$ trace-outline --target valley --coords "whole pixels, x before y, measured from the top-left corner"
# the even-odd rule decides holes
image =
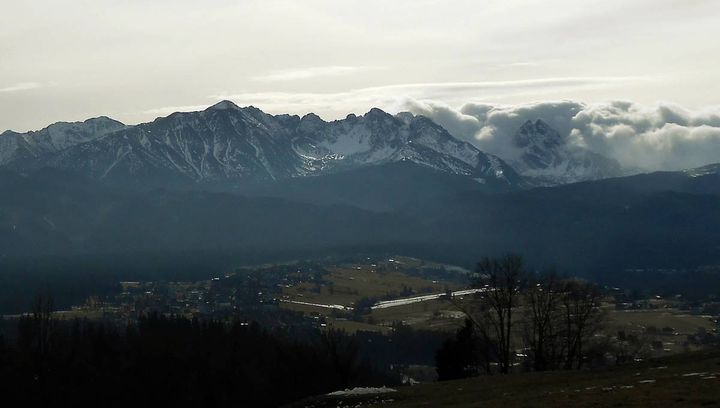
[[[315,372],[323,379],[315,394],[345,385],[422,385],[387,396],[339,391],[336,396],[314,398],[305,406],[394,404],[413,406],[426,387],[440,405],[454,403],[438,380],[512,370],[504,399],[513,394],[559,404],[557,386],[520,373],[537,368],[530,338],[532,287],[522,287],[523,303],[515,305],[506,337],[514,339],[503,360],[475,319],[495,290],[473,284],[478,259],[523,254],[529,281],[557,272],[565,289],[554,288],[565,303],[554,302],[554,322],[565,309],[569,326],[548,337],[553,342],[551,369],[591,367],[581,387],[594,400],[596,387],[610,400],[632,388],[606,382],[601,371],[618,364],[623,371],[659,358],[678,358],[713,349],[719,342],[716,288],[720,283],[720,173],[716,164],[688,170],[630,175],[613,160],[567,144],[561,135],[541,119],[525,122],[512,139],[521,154],[503,160],[456,138],[428,118],[404,113],[392,116],[378,109],[329,123],[315,116],[272,115],[224,101],[203,111],[179,113],[130,127],[106,118],[52,125],[38,132],[0,134],[5,150],[0,160],[0,216],[0,337],[19,344],[27,340],[23,325],[38,318],[37,302],[50,302],[57,309],[48,315],[63,342],[76,328],[91,337],[96,324],[108,331],[107,341],[131,345],[136,328],[149,331],[139,341],[152,343],[152,329],[167,335],[174,330],[198,331],[189,339],[163,341],[201,341],[194,350],[203,350],[204,325],[214,325],[230,341],[260,342],[267,335],[282,351],[303,346],[302,358],[321,357],[334,368]],[[586,350],[573,352],[570,306],[581,306],[583,289],[593,293],[592,322]],[[481,345],[496,356],[453,369],[454,353]],[[285,359],[286,369],[307,370],[307,363]],[[459,388],[476,389],[486,382],[482,376]],[[639,393],[659,380],[654,377],[636,386]],[[470,347],[462,339],[473,328],[484,334],[470,332]],[[518,385],[531,380],[537,388]],[[306,396],[306,387],[293,392]]]
[[[0,34],[0,407],[221,408],[720,407],[720,59],[716,40],[720,35],[718,1],[570,0],[407,1],[353,0],[69,1],[3,1]]]

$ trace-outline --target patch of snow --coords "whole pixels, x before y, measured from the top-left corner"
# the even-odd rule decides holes
[[[687,373],[682,375],[682,377],[689,377],[700,376],[704,376],[708,374],[707,372],[693,372],[691,373]]]
[[[329,396],[339,396],[343,397],[348,396],[357,396],[368,395],[383,394],[388,393],[397,392],[397,390],[384,386],[382,387],[356,387],[351,389],[347,389],[333,392],[326,394]]]
[[[370,142],[370,132],[363,126],[355,126],[347,132],[335,132],[331,137],[321,142],[319,146],[324,148],[333,153],[345,156],[349,156],[370,151],[373,147]]]
[[[446,296],[446,293],[441,293],[437,294],[433,294],[414,297],[377,302],[371,309],[381,309],[405,305],[422,302],[439,299],[444,296]],[[462,296],[482,292],[486,289],[468,289],[452,292],[451,293],[451,297]]]
[[[318,307],[331,309],[344,310],[353,310],[353,308],[351,307],[340,305],[334,304],[336,305],[321,304],[306,302],[289,300],[281,299],[282,302],[302,305]]]
[[[232,102],[225,100],[220,102],[219,102],[214,105],[212,105],[209,109],[217,110],[221,110],[240,109],[237,105]]]

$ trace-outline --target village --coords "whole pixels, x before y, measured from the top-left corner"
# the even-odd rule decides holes
[[[120,328],[137,322],[140,317],[153,314],[194,319],[210,319],[222,321],[255,321],[269,327],[300,327],[310,330],[340,330],[350,333],[365,332],[389,335],[399,323],[415,329],[451,333],[461,327],[466,316],[457,306],[463,302],[472,302],[473,295],[482,289],[468,289],[468,271],[461,268],[407,257],[396,256],[383,259],[365,259],[346,262],[302,262],[241,268],[220,276],[192,282],[158,281],[119,281],[117,293],[106,296],[89,296],[84,303],[55,313],[60,320],[84,319],[105,322]],[[605,287],[603,304],[605,320],[602,334],[645,350],[644,354],[649,356],[678,353],[717,343],[720,311],[720,302],[715,299],[689,300],[680,295],[664,296],[658,295],[644,296],[616,287]],[[4,316],[11,320],[19,316]]]

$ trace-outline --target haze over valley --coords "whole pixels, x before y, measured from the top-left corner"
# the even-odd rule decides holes
[[[719,9],[714,1],[647,0],[590,2],[563,0],[415,1],[327,0],[40,1],[4,4],[0,40],[0,404],[11,406],[62,406],[287,407],[477,407],[715,406],[720,402],[720,106]]]

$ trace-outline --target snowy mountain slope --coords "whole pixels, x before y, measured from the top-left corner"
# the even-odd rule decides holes
[[[323,171],[404,161],[408,161],[448,173],[471,176],[481,182],[511,184],[518,183],[520,179],[512,168],[496,157],[482,152],[470,144],[459,140],[450,135],[445,129],[425,117],[404,113],[394,116],[375,108],[362,116],[349,115],[345,120],[324,122],[315,115],[307,115],[301,119],[296,129],[293,144],[296,151],[308,159],[314,171]]]
[[[685,170],[684,173],[692,177],[696,178],[708,176],[712,176],[719,177],[720,175],[720,163],[714,163],[716,164],[711,164],[697,168]]]
[[[100,179],[120,182],[147,181],[166,182],[176,180],[206,180],[250,177],[258,179],[272,179],[290,177],[303,172],[303,162],[292,150],[289,143],[290,135],[273,117],[251,107],[242,109],[228,102],[222,102],[201,112],[177,113],[115,133],[91,142],[78,145],[59,153],[51,162],[52,166],[69,169]]]
[[[125,184],[148,184],[152,186],[163,186],[174,183],[196,183],[245,180],[277,180],[322,174],[380,164],[408,161],[444,172],[472,177],[479,182],[493,185],[514,186],[522,183],[521,177],[499,158],[484,153],[468,143],[456,139],[441,127],[425,117],[408,114],[393,116],[375,108],[363,116],[349,115],[346,119],[326,122],[312,113],[302,117],[287,115],[269,115],[253,107],[241,108],[226,100],[199,112],[177,113],[146,123],[103,134],[77,144],[74,139],[65,143],[68,147],[39,162],[35,160],[35,167],[47,166],[70,170],[95,178]],[[31,155],[25,160],[32,162],[37,155]]]
[[[534,122],[529,120],[524,123],[513,137],[513,144],[519,151],[518,156],[510,162],[521,174],[533,179],[538,185],[553,185],[621,176],[625,173],[617,161],[586,149],[569,145],[565,139],[554,129],[542,120],[538,119]]]
[[[99,117],[80,122],[58,122],[38,131],[19,133],[8,131],[0,134],[0,166],[4,165],[23,166],[26,162],[53,154],[78,144],[94,140],[107,134],[127,127],[120,122],[106,117]]]

